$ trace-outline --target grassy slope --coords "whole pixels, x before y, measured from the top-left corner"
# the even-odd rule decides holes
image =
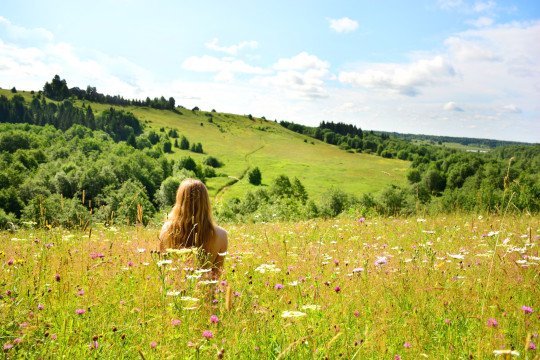
[[[159,132],[159,127],[176,128],[192,142],[202,142],[205,154],[198,154],[173,148],[174,153],[166,155],[172,159],[179,159],[183,156],[189,155],[199,162],[208,155],[216,156],[225,165],[216,172],[240,178],[245,175],[247,169],[258,166],[262,172],[263,186],[268,186],[275,177],[281,174],[299,178],[306,188],[311,198],[317,200],[324,191],[332,186],[338,186],[347,192],[358,194],[375,191],[388,184],[405,184],[405,174],[410,162],[362,154],[348,153],[336,147],[290,131],[273,122],[255,118],[251,120],[246,116],[218,113],[213,113],[213,123],[209,123],[206,111],[194,112],[182,108],[182,116],[172,112],[140,107],[124,107],[125,111],[132,111],[142,122],[149,121],[147,131],[151,128]],[[230,179],[226,177],[208,179],[208,185],[211,195],[226,199],[235,196],[241,196],[248,189],[257,189],[248,183],[247,176],[239,182],[217,193]],[[91,103],[92,108],[99,113],[111,105]],[[0,94],[10,97],[14,95],[8,90],[0,90]],[[30,93],[18,92],[31,101]],[[76,105],[82,106],[82,102],[77,101]]]

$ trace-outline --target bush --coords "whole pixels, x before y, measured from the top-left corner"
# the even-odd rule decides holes
[[[203,164],[206,165],[210,166],[214,168],[219,168],[223,166],[223,164],[216,158],[212,156],[208,156],[203,160]]]
[[[261,184],[262,176],[260,171],[258,167],[255,167],[255,168],[248,172],[248,179],[249,183],[253,184],[253,185],[257,186]]]

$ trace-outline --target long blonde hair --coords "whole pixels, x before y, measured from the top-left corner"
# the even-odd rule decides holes
[[[170,231],[170,235],[171,247],[175,248],[192,247],[198,247],[202,246],[214,236],[214,229],[215,223],[212,217],[212,212],[209,195],[206,187],[201,181],[187,177],[180,185],[177,191],[176,198],[176,202],[167,219],[171,222]]]

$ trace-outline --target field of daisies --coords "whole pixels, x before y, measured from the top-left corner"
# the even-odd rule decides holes
[[[79,231],[29,228],[0,233],[0,343],[4,359],[32,358],[167,359],[477,359],[499,356],[503,358],[539,359],[540,301],[539,270],[540,218],[536,216],[449,215],[431,218],[375,218],[226,226],[229,236],[229,248],[221,279],[211,279],[205,269],[197,268],[197,255],[187,250],[171,251],[166,255],[157,253],[159,229],[140,227],[121,228],[93,226]]]

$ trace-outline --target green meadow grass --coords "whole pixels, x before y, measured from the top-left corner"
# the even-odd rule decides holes
[[[389,184],[406,185],[405,173],[411,162],[365,154],[349,153],[337,147],[285,129],[278,123],[258,118],[249,119],[248,116],[181,109],[182,116],[170,111],[128,106],[118,108],[133,112],[136,117],[147,125],[146,132],[153,130],[159,134],[160,128],[179,130],[180,135],[185,135],[191,143],[202,143],[205,154],[198,154],[185,150],[173,148],[173,154],[167,154],[167,158],[178,160],[188,155],[200,162],[209,155],[216,157],[225,164],[216,171],[226,176],[207,179],[207,183],[211,196],[226,200],[232,197],[242,197],[247,190],[256,190],[256,187],[248,183],[246,174],[248,170],[258,166],[262,174],[262,187],[269,186],[274,178],[282,174],[300,179],[311,199],[318,201],[323,193],[332,186],[338,186],[346,192],[358,195],[379,190]],[[104,104],[90,103],[97,115],[112,106]],[[29,103],[32,99],[30,93],[18,91]],[[223,189],[232,179],[228,175],[242,180]],[[0,94],[12,97],[10,90],[0,90]],[[75,101],[75,106],[82,106],[83,101]],[[212,115],[212,123],[208,121],[208,114]]]
[[[208,283],[203,274],[191,269],[197,265],[185,255],[163,258],[152,252],[157,246],[158,229],[141,227],[123,228],[95,228],[79,231],[30,229],[0,234],[0,343],[4,349],[4,358],[195,359],[400,359],[480,359],[493,357],[495,350],[512,350],[520,353],[521,359],[538,359],[540,312],[539,262],[540,218],[521,215],[504,217],[494,216],[451,215],[422,219],[372,218],[229,226],[229,249],[223,273],[218,283]],[[231,307],[226,309],[227,288],[231,296]]]

